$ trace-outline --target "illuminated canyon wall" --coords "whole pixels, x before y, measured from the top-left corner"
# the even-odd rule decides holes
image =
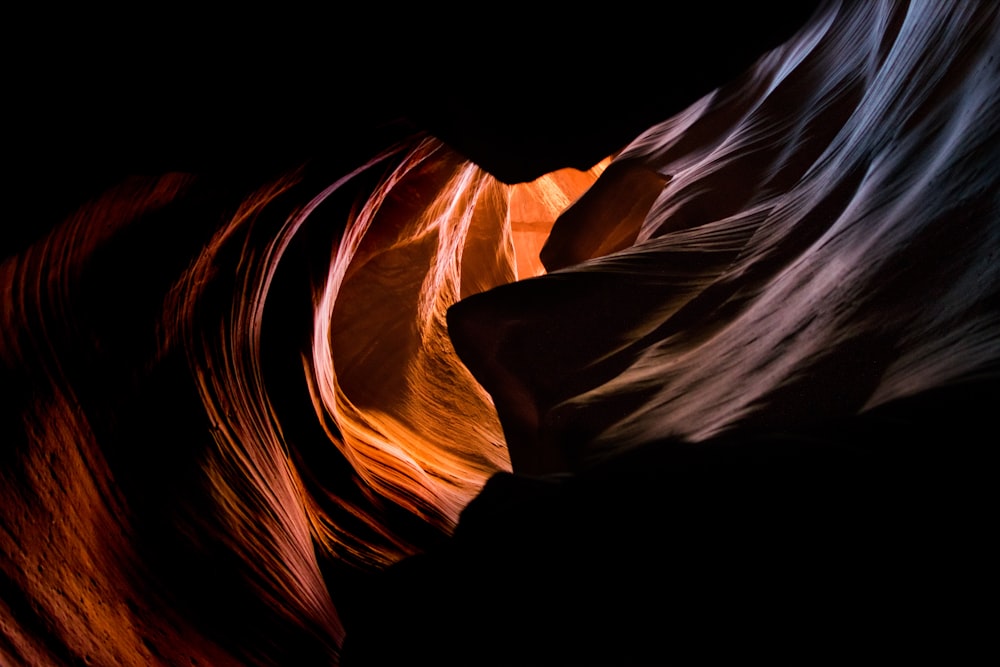
[[[912,393],[976,376],[996,362],[995,255],[996,171],[986,165],[996,154],[996,16],[977,7],[949,8],[876,4],[854,13],[831,11],[735,81],[639,136],[617,156],[605,176],[624,174],[602,191],[600,183],[561,217],[541,257],[559,272],[542,281],[519,283],[465,301],[452,313],[453,331],[468,363],[509,417],[507,425],[528,452],[549,451],[559,465],[672,435],[698,440],[735,428],[784,430],[828,416],[854,413]],[[546,331],[546,346],[536,345],[538,331]]]
[[[351,569],[382,568],[451,532],[461,511],[491,474],[511,467],[492,401],[456,357],[446,334],[445,311],[460,298],[543,271],[536,255],[558,213],[592,183],[602,170],[557,172],[527,184],[504,185],[430,137],[417,137],[387,150],[353,173],[320,188],[306,173],[290,174],[247,193],[218,197],[218,185],[184,173],[132,178],[89,203],[25,252],[4,262],[5,360],[15,382],[29,388],[11,407],[12,457],[5,509],[33,508],[7,526],[10,552],[18,564],[6,591],[22,590],[23,607],[9,609],[9,620],[46,618],[43,636],[12,624],[9,659],[42,665],[61,660],[57,647],[66,642],[98,664],[162,659],[172,665],[189,654],[216,661],[269,660],[234,645],[247,631],[210,615],[229,614],[230,599],[197,611],[205,594],[228,596],[231,587],[245,588],[269,623],[287,623],[317,656],[334,656],[344,634],[315,555]],[[185,625],[205,614],[229,647],[212,647]],[[162,613],[194,636],[187,646],[161,625]]]
[[[518,183],[504,183],[428,132],[415,129],[386,140],[348,169],[321,157],[284,172],[237,179],[211,172],[133,173],[121,177],[0,260],[0,374],[8,396],[0,409],[0,663],[7,665],[336,665],[353,631],[362,638],[350,664],[363,664],[378,635],[380,576],[447,546],[488,480],[527,479],[529,501],[630,452],[798,431],[832,420],[850,419],[928,392],[983,384],[973,403],[994,398],[1000,354],[1000,11],[991,3],[826,3],[798,33],[731,80],[638,134],[588,170],[564,169]],[[489,570],[386,609],[385,631],[431,627],[430,599],[493,594]],[[649,568],[650,544],[623,531],[608,540]],[[658,533],[635,506],[630,529]],[[658,469],[647,467],[641,486],[654,496]],[[668,70],[644,84],[670,86]],[[494,664],[485,652],[470,664]]]

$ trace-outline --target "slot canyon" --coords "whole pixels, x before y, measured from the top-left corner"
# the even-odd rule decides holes
[[[8,215],[0,251],[0,666],[75,666],[664,665],[758,660],[972,660],[986,646],[993,551],[988,533],[1000,376],[1000,6],[979,0],[701,4],[679,13],[623,3],[571,19],[491,7],[475,17],[373,7],[324,19],[285,11],[212,23],[207,17],[164,13],[155,36],[139,17],[67,16],[43,29],[9,77]],[[62,56],[40,69],[28,65],[58,45]]]

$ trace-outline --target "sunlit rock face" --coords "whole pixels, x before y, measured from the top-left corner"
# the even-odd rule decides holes
[[[461,299],[544,271],[536,255],[557,215],[595,180],[604,164],[585,172],[569,170],[513,186],[505,185],[432,138],[419,139],[387,159],[391,166],[357,213],[353,213],[316,297],[311,359],[306,364],[312,398],[319,416],[328,426],[328,433],[368,488],[445,531],[452,528],[461,511],[490,475],[511,466],[493,402],[455,355],[444,320],[448,309]]]
[[[468,299],[451,312],[452,332],[465,360],[497,401],[515,463],[524,455],[526,469],[555,471],[669,435],[698,441],[729,430],[791,429],[832,417],[861,412],[900,397],[978,377],[1000,361],[997,311],[997,141],[997,15],[992,7],[869,3],[862,7],[830,7],[788,44],[771,52],[739,78],[639,136],[617,155],[602,179],[558,221],[542,257],[556,273]]]
[[[6,406],[5,537],[4,664],[61,664],[79,659],[97,664],[292,664],[328,664],[336,661],[345,631],[326,578],[357,577],[427,548],[451,533],[462,510],[492,474],[511,469],[503,434],[490,398],[458,359],[448,337],[444,314],[459,299],[544,271],[536,255],[557,215],[594,182],[603,167],[550,174],[530,183],[505,185],[430,136],[412,134],[389,146],[356,169],[333,180],[321,164],[249,185],[186,173],[131,177],[88,202],[34,244],[0,264],[4,296],[2,352],[6,377],[20,389]]]
[[[992,3],[826,3],[797,34],[726,81],[688,82],[701,95],[601,154],[581,145],[550,164],[577,167],[540,176],[517,161],[517,146],[496,150],[499,178],[467,159],[491,146],[488,132],[456,149],[413,125],[383,127],[365,147],[283,168],[227,174],[213,169],[143,169],[113,176],[6,249],[0,262],[0,378],[9,390],[0,411],[0,663],[14,665],[318,665],[369,664],[617,664],[616,649],[645,665],[699,654],[716,633],[777,643],[782,622],[810,617],[827,599],[801,595],[771,627],[755,600],[821,581],[857,596],[886,569],[868,573],[855,563],[900,537],[893,559],[929,553],[910,533],[916,505],[929,543],[958,506],[916,499],[929,466],[902,485],[878,476],[897,462],[871,453],[867,417],[889,418],[877,433],[900,451],[892,407],[909,398],[932,420],[944,405],[986,405],[995,395],[999,360],[1000,13]],[[782,433],[782,453],[808,451],[807,466],[753,458]],[[949,448],[931,457],[954,476],[944,488],[961,488],[965,475]],[[821,438],[849,438],[858,449],[826,457]],[[671,87],[670,67],[656,67],[643,86]],[[624,105],[642,92],[624,90],[597,104]],[[974,431],[934,422],[934,437]],[[919,595],[879,602],[890,614]],[[855,631],[832,624],[820,644]],[[906,575],[931,578],[922,559]],[[964,555],[964,534],[945,539]],[[963,440],[948,445],[979,461]]]

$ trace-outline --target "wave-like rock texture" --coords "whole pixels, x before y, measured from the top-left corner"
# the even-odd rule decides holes
[[[555,469],[670,435],[698,441],[732,429],[788,429],[826,418],[861,412],[894,399],[978,376],[998,363],[996,228],[998,115],[996,14],[989,8],[872,3],[863,8],[834,8],[820,14],[796,39],[770,53],[742,77],[644,133],[622,151],[590,192],[560,217],[541,256],[553,273],[540,280],[517,283],[465,301],[451,313],[452,331],[463,357],[497,401],[514,457],[547,455]]]
[[[114,178],[5,251],[0,266],[0,368],[6,399],[0,407],[0,663],[7,665],[626,665],[763,657],[854,659],[858,650],[960,661],[987,629],[975,611],[993,515],[985,498],[1000,370],[1000,11],[992,2],[917,2],[825,3],[793,37],[687,107],[647,127],[589,170],[562,169],[533,180],[499,179],[435,136],[406,123],[380,127],[362,157],[319,157],[287,170],[148,170]],[[642,86],[671,86],[666,65]]]
[[[0,264],[4,300],[2,348],[6,383],[18,389],[5,406],[3,652],[4,664],[333,664],[345,637],[336,597],[351,600],[363,576],[438,543],[453,531],[461,512],[493,473],[512,469],[493,401],[458,360],[447,335],[446,312],[460,298],[542,272],[537,254],[556,216],[593,183],[604,166],[549,174],[529,183],[505,185],[430,136],[408,134],[351,172],[331,180],[337,168],[316,164],[248,187],[244,180],[183,173],[130,177],[88,202],[36,243]]]
[[[644,132],[617,154],[592,188],[557,219],[540,257],[551,273],[470,296],[449,309],[449,328],[457,352],[495,401],[517,476],[497,475],[467,510],[448,549],[395,566],[381,591],[400,611],[391,633],[405,638],[405,652],[381,646],[373,633],[347,641],[359,654],[393,660],[430,650],[439,661],[460,665],[470,654],[489,664],[697,664],[747,659],[854,659],[859,653],[953,660],[974,655],[987,636],[974,604],[995,556],[981,533],[996,518],[988,500],[1000,363],[1000,13],[987,3],[827,3],[795,38],[764,56],[747,73]],[[444,589],[461,602],[435,607],[434,622],[413,623],[408,602]],[[497,588],[487,601],[466,592],[462,581],[487,581]]]

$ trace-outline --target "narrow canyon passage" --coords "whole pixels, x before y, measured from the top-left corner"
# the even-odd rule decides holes
[[[987,496],[1000,373],[1000,14],[994,2],[822,2],[795,26],[750,34],[704,22],[684,27],[624,11],[558,59],[546,48],[492,61],[460,35],[482,78],[461,81],[405,39],[372,50],[409,55],[394,72],[324,40],[321,76],[294,75],[299,51],[288,51],[285,70],[265,68],[267,50],[243,78],[212,72],[184,96],[125,77],[104,116],[18,124],[35,147],[18,166],[0,265],[0,663],[13,666],[112,665],[621,665],[804,656],[852,659],[864,648],[960,663],[986,634],[975,603],[991,556],[982,527],[996,520]],[[83,94],[50,106],[61,110],[101,107]],[[97,68],[80,79],[79,90],[104,90]],[[186,122],[222,118],[197,136]],[[418,83],[438,94],[411,100]],[[608,70],[586,69],[603,54]],[[365,89],[362,73],[383,76]]]

